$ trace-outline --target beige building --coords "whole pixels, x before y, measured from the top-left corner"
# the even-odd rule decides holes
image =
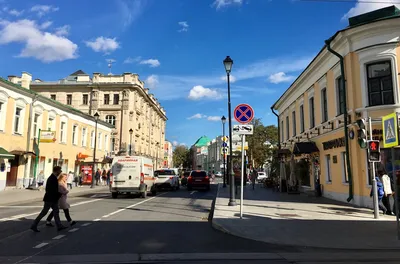
[[[173,146],[171,142],[167,141],[165,141],[164,148],[164,154],[163,167],[166,168],[172,168],[173,166]]]
[[[30,90],[0,78],[0,191],[7,187],[28,187],[34,177],[39,180],[44,180],[51,174],[53,166],[60,165],[64,172],[72,171],[76,172],[80,170],[82,165],[93,162],[94,146],[96,141],[96,162],[98,167],[108,168],[106,154],[110,151],[112,131],[114,126],[101,120],[97,121],[97,137],[95,141],[95,132],[96,122],[93,117],[80,111],[38,94]],[[45,139],[49,138],[49,142],[37,142]],[[42,139],[38,140],[41,134]]]
[[[161,167],[163,160],[163,148],[165,140],[165,131],[167,118],[165,110],[161,106],[153,94],[149,93],[149,89],[144,86],[144,82],[140,80],[138,74],[126,73],[119,75],[105,75],[98,73],[93,73],[92,77],[80,70],[78,70],[65,78],[55,82],[45,81],[38,79],[32,81],[32,77],[26,73],[22,73],[22,77],[9,76],[9,81],[20,84],[25,87],[39,93],[44,96],[73,107],[93,116],[96,112],[100,115],[100,119],[116,126],[112,133],[111,142],[110,157],[121,151],[129,151],[131,148],[132,153],[151,157],[154,161],[158,159],[156,167]]]
[[[373,207],[370,196],[372,180],[372,167],[367,158],[367,151],[359,146],[357,120],[372,117],[372,135],[375,140],[383,140],[381,117],[394,112],[400,112],[399,72],[400,62],[400,19],[399,10],[393,6],[349,19],[349,26],[333,35],[309,65],[275,103],[272,108],[279,112],[280,143],[282,148],[291,153],[296,161],[295,169],[297,180],[304,188],[314,189],[316,180],[321,183],[323,196],[341,201],[349,200],[356,205]],[[395,159],[397,174],[400,170],[400,148],[395,148],[395,157],[391,156],[390,148],[381,148],[381,163],[376,164],[377,168],[385,170],[391,177],[391,159]],[[291,156],[286,161],[289,169]],[[339,53],[343,60],[333,53]]]

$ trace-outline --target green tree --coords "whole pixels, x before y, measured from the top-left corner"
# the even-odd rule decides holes
[[[182,166],[185,168],[190,167],[191,161],[190,152],[188,148],[186,146],[180,145],[175,148],[173,152],[173,162],[175,167],[179,167]]]
[[[265,126],[262,124],[261,119],[253,119],[251,123],[254,127],[253,135],[248,136],[247,139],[249,146],[249,153],[248,153],[250,161],[254,161],[254,166],[259,167],[266,163],[266,161],[272,157],[273,153],[273,148],[269,145],[265,144],[267,141],[274,145],[278,143],[278,131],[277,127],[273,125]]]

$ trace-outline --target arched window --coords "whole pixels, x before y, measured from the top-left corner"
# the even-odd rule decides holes
[[[116,121],[116,117],[113,115],[107,115],[105,119],[105,121],[115,126]]]

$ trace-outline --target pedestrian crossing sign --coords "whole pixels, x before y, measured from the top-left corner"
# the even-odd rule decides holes
[[[398,115],[397,113],[393,113],[382,117],[383,137],[383,142],[384,148],[389,148],[397,146],[399,141],[398,138]]]

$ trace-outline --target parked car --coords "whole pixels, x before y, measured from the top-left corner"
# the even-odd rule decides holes
[[[157,190],[161,189],[165,189],[178,190],[180,185],[179,184],[179,176],[175,174],[175,170],[157,170],[154,172],[154,176],[157,177],[156,183],[155,183]]]
[[[219,171],[215,173],[215,177],[223,177],[223,176],[222,172]]]
[[[191,171],[185,171],[182,176],[181,179],[181,184],[182,186],[186,186],[187,184],[188,178],[190,175]]]
[[[200,170],[192,170],[188,179],[187,184],[187,188],[190,192],[193,189],[201,189],[210,190],[210,177],[208,176],[206,171]]]
[[[268,178],[265,172],[258,172],[257,180],[259,183],[264,181],[264,180]]]

